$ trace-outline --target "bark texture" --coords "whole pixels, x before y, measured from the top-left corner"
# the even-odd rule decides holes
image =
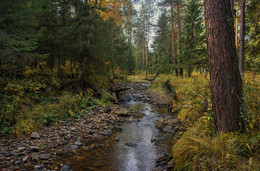
[[[241,76],[244,76],[244,44],[245,28],[245,0],[241,0],[241,19],[240,24],[241,22],[240,27],[240,49],[239,54],[240,52],[239,57],[239,67]]]
[[[179,3],[176,4],[177,18],[178,32],[178,48],[177,53],[179,57],[180,54],[180,45],[181,47],[180,43],[181,33],[180,22],[179,7]],[[183,68],[180,68],[180,76],[184,77],[183,76]],[[182,59],[179,60],[180,64],[182,64]]]
[[[239,2],[236,2],[236,27],[235,25],[236,29],[236,36],[235,37],[236,49],[238,49],[238,16],[239,6]]]
[[[243,120],[241,116],[243,110],[242,99],[243,99],[242,82],[238,66],[238,60],[235,46],[234,27],[234,23],[231,11],[230,1],[222,0],[215,1],[211,0],[204,0],[205,12],[206,31],[207,45],[209,61],[210,80],[212,99],[212,103],[214,114],[214,119],[216,128],[220,131],[225,132],[236,131],[244,129],[244,124]]]
[[[230,0],[231,6],[231,10],[233,18],[234,16],[234,0]]]

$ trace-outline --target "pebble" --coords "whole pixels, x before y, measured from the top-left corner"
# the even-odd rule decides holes
[[[29,158],[29,156],[27,155],[25,156],[23,156],[22,161],[22,162],[26,162]]]
[[[31,154],[31,158],[33,162],[34,161],[35,162],[39,160],[39,156],[38,153],[35,152]]]
[[[17,150],[17,152],[21,152],[25,150],[27,148],[23,147],[19,147]]]
[[[70,171],[70,167],[66,165],[63,165],[61,169],[59,170],[62,171]]]
[[[39,139],[40,137],[40,135],[36,132],[34,132],[31,134],[31,138],[34,139]]]
[[[112,133],[109,129],[109,131],[104,131],[99,134],[103,135],[107,136],[111,134]]]
[[[137,144],[135,143],[125,143],[126,146],[133,147],[137,147]]]
[[[83,143],[79,140],[77,140],[74,144],[78,146],[81,146],[82,144]]]
[[[18,159],[14,161],[14,165],[16,165],[21,164],[21,160],[19,159]]]
[[[49,159],[50,157],[50,155],[48,154],[41,154],[39,157],[40,159],[45,160]]]
[[[29,148],[31,152],[39,152],[40,148],[35,146],[33,146]]]
[[[39,164],[41,165],[36,165],[34,166],[34,170],[44,170],[42,169],[46,166],[43,164]]]

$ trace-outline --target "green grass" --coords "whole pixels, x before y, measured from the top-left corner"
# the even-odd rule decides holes
[[[31,108],[27,107],[21,111],[19,116],[17,116],[15,124],[10,128],[8,133],[20,134],[26,132],[30,132],[45,125],[49,125],[57,121],[62,120],[68,118],[80,118],[84,113],[88,113],[93,107],[104,104],[102,100],[98,100],[88,95],[74,94],[67,93],[65,92],[55,103],[51,102],[36,105]]]
[[[260,119],[259,114],[260,83],[259,74],[255,77],[250,73],[246,73],[243,80],[244,92],[244,96],[246,103],[248,117],[246,131],[243,133],[220,133],[215,130],[213,118],[210,89],[209,78],[205,78],[201,73],[194,73],[191,78],[183,77],[185,78],[177,77],[174,75],[160,75],[151,86],[151,88],[161,93],[164,93],[162,83],[169,80],[176,91],[178,100],[174,105],[179,110],[177,117],[181,122],[181,129],[187,131],[182,131],[174,137],[175,144],[172,148],[172,154],[174,158],[175,166],[175,170],[259,170],[260,166],[260,132],[259,123]],[[139,81],[145,79],[145,74],[130,77],[131,80]],[[202,112],[203,106],[203,102],[206,97],[208,101],[208,108],[206,112]]]

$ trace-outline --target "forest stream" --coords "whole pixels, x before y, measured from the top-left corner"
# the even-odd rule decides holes
[[[164,170],[173,167],[170,163],[170,151],[174,130],[178,130],[178,120],[174,116],[169,114],[165,98],[148,89],[149,82],[132,82],[130,83],[120,83],[115,89],[121,102],[103,107],[97,107],[86,113],[79,119],[71,119],[59,121],[55,124],[41,128],[32,133],[27,133],[23,136],[19,137],[6,137],[1,141],[0,156],[2,163],[0,163],[2,168],[16,169],[43,170],[60,170],[62,171],[79,170]]]
[[[160,113],[165,112],[165,109],[161,109],[157,108],[150,104],[142,102],[138,102],[130,101],[122,105],[130,110],[139,111],[145,114],[145,116],[139,120],[133,121],[134,122],[123,123],[118,131],[114,131],[112,135],[104,139],[88,142],[88,144],[97,144],[101,147],[85,151],[82,151],[77,155],[66,156],[62,158],[63,163],[67,164],[74,170],[156,170],[156,160],[162,156],[166,153],[169,153],[171,145],[170,134],[160,131],[155,127],[155,122],[159,117]]]
[[[156,126],[156,121],[161,117],[169,117],[167,109],[162,107],[160,108],[155,105],[149,103],[149,97],[144,91],[147,87],[147,83],[129,83],[122,86],[127,90],[120,93],[121,105],[123,109],[126,109],[137,114],[133,115],[127,115],[127,120],[118,126],[116,130],[112,131],[112,134],[100,139],[96,138],[93,140],[86,142],[86,147],[96,147],[78,151],[78,155],[68,155],[61,158],[60,163],[64,163],[69,166],[73,170],[150,170],[160,170],[158,159],[165,155],[169,155],[171,144],[172,134],[159,130]],[[141,91],[137,92],[141,89]]]

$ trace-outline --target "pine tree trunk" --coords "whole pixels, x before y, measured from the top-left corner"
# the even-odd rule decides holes
[[[239,3],[237,0],[236,9],[236,37],[235,35],[236,43],[235,41],[236,45],[236,49],[238,50],[238,17],[239,7]]]
[[[147,79],[148,69],[148,42],[149,40],[148,35],[149,37],[148,32],[148,25],[147,27],[146,34],[147,38],[146,45],[146,77]]]
[[[175,53],[175,45],[174,34],[173,19],[173,5],[171,2],[171,25],[172,39],[172,51],[173,55],[172,53],[173,57],[174,65],[176,66],[177,63]],[[178,75],[178,70],[176,69],[175,71],[177,77]]]
[[[241,0],[241,19],[240,24],[241,22],[240,27],[240,50],[239,61],[239,65],[240,73],[243,78],[244,74],[244,44],[245,28],[245,0]]]
[[[144,70],[145,56],[145,38],[143,38],[143,52],[142,61],[142,65],[141,70]]]
[[[232,15],[234,18],[234,0],[230,0],[231,8]]]
[[[216,128],[220,131],[225,132],[236,131],[244,129],[244,123],[242,118],[241,118],[243,106],[242,103],[243,96],[242,83],[241,77],[239,72],[237,55],[235,47],[234,26],[231,12],[230,1],[222,0],[215,1],[209,0],[204,0],[205,12],[206,33],[209,62],[210,80],[212,99],[212,105],[214,113],[214,119]]]
[[[180,55],[180,51],[181,43],[180,45],[181,32],[180,23],[179,8],[179,3],[177,3],[176,6],[177,14],[177,18],[178,32],[178,48],[177,52],[178,56]],[[180,76],[183,77],[183,68],[180,68]],[[180,59],[180,66],[182,63],[182,59]]]

